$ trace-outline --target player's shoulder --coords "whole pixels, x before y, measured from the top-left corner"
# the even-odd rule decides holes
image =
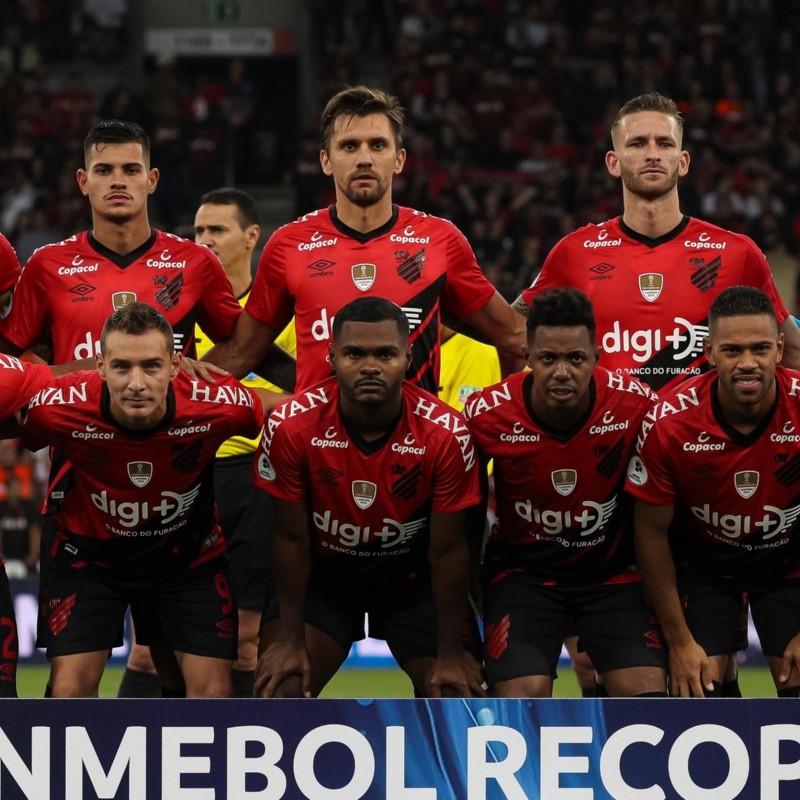
[[[651,387],[634,377],[623,373],[613,372],[601,366],[596,366],[594,373],[594,378],[598,398],[616,403],[628,403],[634,406],[643,407],[649,406],[658,400],[658,396]]]
[[[459,232],[459,230],[453,222],[443,217],[441,217],[405,206],[397,206],[397,218],[394,228],[405,230],[409,228],[413,230]],[[409,231],[408,236],[414,237],[415,233]]]
[[[57,242],[48,243],[37,248],[31,255],[24,268],[31,266],[58,269],[60,274],[79,274],[89,271],[97,270],[99,254],[90,246],[88,239],[88,232],[84,231],[73,235]]]
[[[696,217],[690,217],[687,225],[683,232],[682,240],[685,247],[693,249],[709,251],[724,251],[734,247],[751,250],[759,250],[753,239],[745,234],[729,230],[713,223]]]
[[[156,235],[153,243],[146,255],[148,266],[159,266],[166,268],[179,265],[181,261],[186,262],[195,259],[217,261],[217,258],[209,248],[192,240],[162,230],[154,229]]]
[[[550,252],[556,252],[563,249],[576,249],[582,252],[602,251],[606,248],[620,246],[623,242],[623,237],[618,218],[612,218],[598,223],[588,223],[563,236],[554,246]]]
[[[198,378],[189,377],[185,372],[180,371],[173,382],[173,391],[180,402],[189,402],[201,407],[205,405],[214,406],[244,406],[251,409],[255,405],[253,393],[232,375],[216,375],[214,384]]]
[[[498,414],[503,415],[508,407],[519,403],[522,396],[525,379],[531,373],[525,372],[517,372],[496,383],[473,392],[466,401],[463,413],[465,418],[471,421],[483,416],[488,417]]]
[[[320,417],[327,413],[335,406],[338,399],[338,384],[335,377],[330,377],[304,390],[290,396],[278,403],[268,415],[267,422],[269,428],[272,432],[279,426],[294,430],[304,426],[317,424]]]
[[[55,407],[74,407],[94,403],[99,394],[103,381],[97,370],[80,370],[53,377],[51,381],[32,398],[29,404],[29,409]]]
[[[716,371],[712,370],[691,377],[679,383],[661,394],[648,415],[656,422],[687,417],[699,412],[705,412],[711,405],[710,393],[712,385],[716,379]]]
[[[268,243],[273,246],[277,244],[296,244],[299,251],[311,251],[336,243],[332,241],[341,235],[334,225],[331,216],[329,207],[304,214],[291,221],[280,226],[270,235]]]

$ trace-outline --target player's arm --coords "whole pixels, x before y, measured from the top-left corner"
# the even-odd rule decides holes
[[[226,340],[217,344],[204,355],[203,359],[223,368],[236,377],[241,378],[251,372],[256,371],[268,380],[287,391],[293,391],[295,378],[294,358],[281,348],[272,345],[281,331],[261,322],[244,310],[238,317],[232,336]]]
[[[526,329],[526,319],[511,307],[499,292],[495,291],[486,304],[472,314],[460,316],[461,324],[457,323],[451,327],[476,339],[495,346],[504,352],[516,358],[522,358],[522,347],[525,343]]]
[[[784,349],[782,359],[783,365],[792,369],[800,370],[800,330],[790,314],[780,326],[780,330],[784,335]]]
[[[282,682],[293,677],[300,677],[303,696],[310,696],[310,681],[311,665],[305,637],[304,608],[310,569],[310,536],[308,528],[309,511],[305,503],[292,503],[273,497],[275,524],[273,535],[272,566],[280,617],[277,621],[266,622],[262,627],[259,649],[260,654],[255,673],[255,695],[262,697],[272,697]],[[269,626],[272,633],[267,642],[266,631]]]
[[[655,505],[636,499],[634,510],[634,534],[637,562],[645,587],[653,604],[669,649],[670,692],[672,696],[685,697],[704,697],[703,686],[710,690],[714,688],[709,674],[710,662],[704,650],[697,644],[687,626],[678,594],[675,565],[670,548],[668,534],[674,514],[674,507]]]
[[[437,615],[438,643],[437,661],[430,679],[432,696],[440,698],[444,687],[458,697],[485,696],[484,682],[479,663],[463,649],[462,634],[464,618],[467,608],[467,601],[470,573],[470,551],[465,532],[466,515],[464,510],[450,513],[432,512],[430,541],[428,557],[431,569],[432,589]]]

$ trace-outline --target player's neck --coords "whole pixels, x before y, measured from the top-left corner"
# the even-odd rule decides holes
[[[362,438],[367,441],[373,441],[387,434],[395,426],[402,409],[402,397],[386,401],[379,406],[362,404],[357,402],[351,402],[340,393],[340,407],[342,416],[352,425],[356,427]]]
[[[354,204],[341,194],[337,192],[336,203],[336,214],[340,222],[359,233],[368,233],[379,228],[388,222],[392,215],[392,204],[391,193],[387,192],[377,203],[365,207]]]
[[[625,190],[623,221],[631,229],[644,236],[655,239],[665,235],[678,226],[683,218],[676,189],[665,196],[652,200],[644,199]]]
[[[152,232],[146,216],[141,220],[132,220],[122,223],[113,222],[95,217],[93,221],[92,235],[97,242],[112,251],[122,255],[126,255],[142,245],[148,240]]]
[[[774,380],[773,385],[765,398],[756,405],[743,405],[734,401],[721,385],[717,385],[717,397],[721,411],[727,423],[740,433],[746,436],[753,432],[769,413],[775,404],[777,392],[777,386]]]
[[[226,265],[225,270],[229,280],[234,296],[238,298],[245,293],[250,286],[252,281],[249,263],[240,263],[229,269]]]

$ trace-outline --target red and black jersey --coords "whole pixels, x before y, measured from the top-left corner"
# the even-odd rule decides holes
[[[308,504],[313,567],[337,576],[362,575],[376,579],[428,570],[430,512],[452,513],[476,504],[479,500],[476,458],[472,439],[460,415],[434,396],[406,381],[402,413],[392,431],[376,442],[367,442],[340,416],[338,383],[333,377],[283,402],[269,415],[254,468],[254,481],[260,488],[287,502]]]
[[[21,268],[18,258],[14,249],[8,240],[4,235],[0,234],[0,293],[4,293],[13,287],[20,276]]]
[[[529,306],[534,296],[550,288],[568,286],[580,289],[592,299],[597,325],[597,344],[603,348],[603,365],[612,371],[630,373],[661,393],[691,375],[707,369],[702,347],[708,328],[708,313],[713,300],[726,288],[736,285],[748,285],[766,291],[775,306],[779,324],[789,315],[776,289],[765,257],[750,238],[686,216],[681,224],[665,236],[654,239],[637,234],[618,218],[585,226],[561,239],[549,254],[537,279],[522,295]]]
[[[520,565],[546,582],[558,583],[584,581],[606,582],[631,573],[633,558],[629,503],[622,490],[625,472],[642,417],[655,399],[651,389],[635,380],[597,367],[590,385],[591,401],[589,410],[569,431],[554,431],[534,414],[530,401],[533,373],[517,373],[502,382],[471,395],[463,412],[483,460],[493,459],[497,519],[492,530],[487,557],[495,554]]]
[[[191,566],[224,554],[225,541],[217,523],[213,491],[213,465],[217,447],[233,434],[257,436],[264,418],[259,398],[232,378],[219,376],[216,385],[190,379],[180,372],[169,388],[167,415],[155,429],[134,432],[121,426],[111,415],[109,395],[104,382],[97,371],[82,371],[58,377],[31,400],[23,427],[23,443],[33,450],[52,443],[71,461],[74,483],[55,516],[59,543],[65,538],[76,558],[96,567],[122,567],[133,572],[163,567]]]
[[[0,419],[10,416],[24,407],[33,396],[48,385],[54,378],[51,370],[47,365],[23,362],[15,357],[0,353]]]
[[[161,312],[174,328],[176,350],[190,356],[194,356],[194,331],[196,322],[215,341],[231,336],[241,309],[233,293],[221,263],[210,249],[164,232],[153,230],[150,240],[124,257],[101,245],[87,232],[38,249],[28,261],[0,320],[0,334],[22,349],[29,349],[44,336],[51,338],[53,363],[62,363],[95,356],[99,351],[100,332],[107,318],[119,307],[135,300],[148,303]]]
[[[626,489],[634,496],[650,504],[660,506],[675,505],[676,518],[670,535],[677,560],[687,559],[719,575],[761,582],[787,577],[800,577],[800,401],[800,372],[777,367],[777,404],[753,432],[745,436],[726,422],[717,401],[716,372],[695,377],[668,393],[644,417],[636,454],[630,464]]]
[[[358,297],[371,295],[388,298],[403,308],[410,322],[413,356],[407,379],[434,393],[438,390],[440,303],[457,316],[469,315],[481,309],[496,292],[479,268],[467,240],[451,222],[407,208],[394,206],[391,218],[384,226],[363,235],[340,223],[333,207],[306,215],[276,231],[265,246],[246,309],[257,320],[281,331],[295,314],[297,337],[297,390],[303,390],[332,374],[326,359],[332,321],[339,308]]]

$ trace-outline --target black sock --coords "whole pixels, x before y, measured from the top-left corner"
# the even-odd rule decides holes
[[[721,697],[737,698],[741,698],[742,695],[738,680],[738,675],[732,680],[723,682],[721,686]]]
[[[667,692],[657,691],[650,692],[644,692],[633,696],[636,697],[641,698],[668,697]]]
[[[713,686],[712,690],[708,690],[703,687],[704,696],[708,698],[718,698],[722,696],[722,684],[718,681],[712,681]]]
[[[800,697],[800,686],[796,686],[794,687],[780,690],[779,689],[777,693],[778,697],[785,698],[795,698]]]
[[[125,670],[118,692],[117,697],[122,698],[157,698],[162,696],[161,687],[157,676],[153,673],[137,671],[127,667]]]
[[[590,687],[581,687],[581,693],[583,698],[591,698],[597,696],[596,694],[595,685]]]
[[[254,689],[254,680],[255,672],[251,671],[234,669],[232,672],[233,692],[234,697],[239,698],[252,698]]]
[[[172,688],[165,686],[163,684],[159,686],[160,692],[160,697],[165,698],[185,698],[186,696],[185,688],[177,689]]]
[[[595,683],[594,692],[594,697],[601,698],[605,698],[609,697],[608,693],[604,685],[599,683]]]
[[[47,698],[51,698],[52,696],[52,685],[50,681],[51,680],[48,680],[44,692],[44,697]]]

